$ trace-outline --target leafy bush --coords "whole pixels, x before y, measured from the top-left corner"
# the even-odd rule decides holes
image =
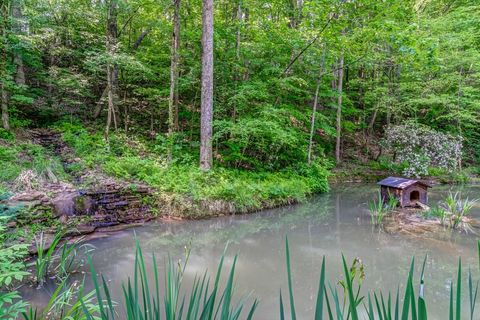
[[[386,135],[383,143],[397,155],[397,162],[400,163],[404,162],[408,163],[408,167],[404,168],[403,174],[407,176],[412,176],[419,177],[423,175],[427,175],[430,167],[437,167],[446,170],[450,172],[459,168],[462,156],[462,137],[443,133],[436,131],[428,127],[411,122],[403,125],[390,126],[386,131]]]
[[[0,139],[3,139],[9,141],[13,141],[15,138],[14,134],[10,131],[6,130],[2,128],[0,128]]]
[[[64,131],[63,135],[65,140],[85,162],[87,166],[99,166],[108,174],[120,178],[137,180],[148,184],[161,191],[173,193],[182,197],[198,201],[222,200],[230,202],[239,211],[251,211],[287,203],[302,201],[309,194],[328,191],[328,168],[331,164],[317,161],[308,166],[304,162],[274,172],[262,170],[254,171],[217,167],[208,172],[199,170],[197,164],[186,161],[187,157],[182,160],[168,164],[165,157],[159,157],[156,153],[163,152],[161,139],[156,141],[151,151],[143,142],[131,140],[122,135],[110,135],[110,149],[100,135],[90,133],[79,125],[74,125],[67,123],[63,123],[58,126]],[[121,140],[125,143],[121,143],[111,142]]]
[[[288,110],[266,108],[253,117],[239,119],[235,123],[229,120],[217,121],[215,124],[215,135],[214,139],[216,144],[220,144],[220,150],[221,156],[219,160],[228,166],[237,168],[277,170],[286,167],[294,165],[300,162],[306,162],[307,142],[307,138],[304,132],[297,127],[302,125],[300,120],[296,118],[300,116]]]
[[[0,216],[0,288],[8,288],[16,281],[22,281],[29,273],[25,271],[25,266],[22,260],[24,259],[28,252],[27,249],[28,245],[24,244],[11,244],[7,243],[7,229],[5,225],[6,218]],[[18,315],[25,310],[26,305],[27,304],[20,300],[20,297],[17,292],[13,291],[5,293],[0,292],[0,319],[17,319]]]

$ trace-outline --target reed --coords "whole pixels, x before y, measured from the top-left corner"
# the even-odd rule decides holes
[[[50,244],[48,244],[44,236],[43,232],[35,239],[37,252],[37,256],[34,263],[35,267],[35,279],[38,287],[42,287],[48,277],[53,274],[60,282],[68,277],[69,274],[74,271],[78,264],[77,253],[83,238],[78,239],[72,243],[65,242],[60,246],[61,241],[65,234],[63,230],[61,230],[56,233]],[[86,252],[89,252],[90,245],[84,245]]]
[[[440,204],[441,208],[445,211],[446,219],[450,228],[455,229],[464,224],[464,218],[469,214],[471,210],[474,206],[477,200],[471,200],[468,198],[462,198],[459,192],[454,193],[450,192],[447,198]],[[445,218],[442,219],[445,221]]]
[[[237,260],[236,255],[230,269],[225,283],[221,285],[220,280],[224,267],[225,251],[220,259],[215,276],[212,281],[205,273],[194,278],[193,285],[189,288],[182,287],[185,270],[190,252],[186,251],[184,263],[175,262],[169,257],[165,271],[165,286],[161,295],[157,261],[153,254],[151,264],[153,275],[147,273],[147,266],[139,243],[136,241],[135,267],[133,276],[122,286],[123,300],[117,303],[112,300],[108,283],[103,276],[97,277],[91,259],[87,258],[91,269],[94,291],[84,294],[83,285],[76,292],[64,283],[58,287],[44,312],[38,313],[32,309],[23,315],[26,320],[60,319],[85,320],[99,319],[158,320],[197,320],[222,320],[253,319],[258,303],[255,299],[247,311],[248,295],[234,303],[234,282]],[[320,269],[319,281],[314,309],[314,320],[356,320],[360,319],[377,320],[427,320],[429,307],[435,309],[435,305],[426,303],[425,294],[428,284],[425,278],[427,256],[423,261],[419,278],[415,279],[415,258],[411,262],[403,292],[398,289],[393,293],[380,290],[365,292],[362,286],[365,272],[362,262],[357,258],[350,264],[342,254],[342,280],[333,284],[327,281],[325,256],[323,257]],[[479,281],[475,281],[471,269],[464,280],[462,262],[459,258],[456,280],[450,284],[449,311],[448,316],[449,320],[478,319],[477,310]],[[295,289],[288,237],[285,242],[288,291],[288,296],[285,301],[281,290],[279,297],[279,319],[297,319],[297,310],[294,297]],[[468,297],[468,310],[462,309],[462,300]],[[477,244],[480,265],[480,240]],[[290,314],[285,313],[288,302]]]
[[[161,297],[158,270],[155,254],[152,258],[153,277],[154,281],[150,283],[146,268],[145,260],[139,244],[136,240],[135,270],[133,277],[128,279],[127,283],[122,285],[123,299],[120,307],[128,320],[158,320],[162,319],[171,320],[215,319],[226,320],[238,320],[245,310],[248,296],[244,297],[237,303],[233,302],[234,286],[234,279],[237,257],[235,257],[223,290],[220,285],[220,279],[223,269],[225,254],[221,257],[213,283],[206,273],[201,276],[195,277],[192,287],[188,290],[186,295],[181,295],[184,273],[188,260],[188,253],[183,264],[175,263],[172,259],[168,259],[165,274],[165,294]],[[90,312],[85,305],[84,310],[87,320],[99,319],[106,320],[121,318],[117,315],[117,311],[112,300],[107,282],[102,275],[98,280],[90,257],[89,262],[92,273],[92,278],[99,309],[98,312]],[[244,318],[248,320],[252,319],[258,304],[258,300],[254,300]]]
[[[377,200],[373,200],[369,202],[369,209],[371,220],[372,225],[377,226],[382,224],[385,217],[389,212],[395,209],[398,205],[398,200],[393,197],[389,197],[387,201],[384,200],[382,196],[379,191],[377,198]]]
[[[37,236],[35,239],[37,253],[37,257],[35,261],[35,272],[37,285],[40,287],[44,284],[48,276],[50,267],[54,259],[54,255],[55,251],[63,236],[63,232],[58,232],[53,239],[48,248],[47,246],[47,242],[44,237],[44,233],[42,232],[37,239]]]
[[[386,295],[381,291],[368,292],[365,296],[361,291],[362,283],[359,278],[355,279],[357,263],[355,259],[350,269],[344,256],[342,256],[343,274],[344,280],[339,283],[344,290],[344,296],[339,295],[337,286],[326,282],[325,256],[323,257],[320,272],[320,279],[316,299],[314,319],[319,320],[327,319],[332,320],[358,320],[360,314],[366,314],[368,320],[409,320],[426,320],[428,316],[428,309],[424,294],[426,285],[424,277],[427,257],[424,259],[418,284],[415,287],[414,274],[415,261],[413,258],[410,266],[402,299],[398,288],[395,296],[390,293]],[[467,314],[461,310],[463,293],[462,284],[462,264],[460,258],[457,270],[456,290],[451,282],[449,313],[449,320],[459,320],[468,318],[474,320],[478,294],[479,281],[474,282],[471,270],[469,270],[467,279],[468,285],[468,295],[469,309]],[[286,239],[286,259],[291,319],[296,319],[294,300],[293,294],[291,266],[288,239]],[[285,320],[285,306],[282,295],[280,293],[280,319]],[[478,242],[479,268],[480,266],[480,240]]]

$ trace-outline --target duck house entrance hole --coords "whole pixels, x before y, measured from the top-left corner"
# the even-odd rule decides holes
[[[420,200],[420,195],[419,191],[415,191],[417,190],[410,192],[410,201],[412,202]]]

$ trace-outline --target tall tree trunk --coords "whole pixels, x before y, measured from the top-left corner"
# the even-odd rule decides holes
[[[319,77],[317,78],[317,82],[315,92],[314,101],[312,109],[311,124],[309,141],[308,154],[308,163],[310,166],[312,158],[313,140],[316,118],[316,113],[318,105],[319,96],[319,92],[321,84],[322,76],[324,72],[325,64],[326,53],[326,49],[325,48],[322,55],[322,59],[321,66],[319,70]]]
[[[8,93],[5,87],[3,80],[2,79],[2,83],[0,84],[1,104],[1,109],[2,115],[1,113],[3,129],[4,128],[6,130],[10,130],[9,118],[8,105]]]
[[[106,98],[108,98],[108,82],[107,80],[107,85],[102,92],[102,94],[97,102],[93,115],[93,119],[97,119],[100,115],[102,111],[105,101]],[[115,64],[113,69],[113,79],[114,87],[118,87],[118,85],[119,69],[117,64]],[[108,81],[108,77],[107,75],[107,79]]]
[[[115,96],[116,92],[115,81],[115,64],[108,61],[107,66],[107,81],[108,103],[108,110],[106,127],[105,131],[105,135],[108,140],[109,131],[113,119],[115,129],[117,129],[117,124],[115,112]],[[107,19],[107,30],[106,45],[107,51],[111,59],[115,55],[116,51],[117,41],[117,0],[110,0],[108,8]]]
[[[202,39],[202,79],[201,102],[201,119],[200,152],[200,168],[203,170],[207,170],[211,169],[213,160],[212,149],[213,115],[213,22],[213,0],[203,0],[203,11],[202,18],[203,22]]]
[[[236,21],[237,26],[236,35],[236,60],[237,66],[235,72],[235,77],[234,81],[235,91],[236,92],[239,84],[242,78],[240,65],[241,63],[241,23],[243,18],[242,7],[242,0],[237,0]],[[236,121],[237,111],[237,105],[235,101],[233,105],[232,116],[232,121]]]
[[[8,105],[9,95],[6,83],[8,75],[7,68],[7,36],[9,13],[9,6],[6,0],[0,3],[1,25],[0,24],[1,29],[0,56],[1,56],[0,61],[0,97],[2,125],[5,130],[10,130],[9,116]]]
[[[338,81],[338,87],[337,85],[338,93],[337,115],[336,118],[336,145],[335,152],[336,162],[338,165],[341,161],[341,127],[342,113],[343,91],[343,86],[344,64],[344,53],[342,49],[341,55],[339,60]]]
[[[173,22],[172,42],[171,47],[171,57],[170,80],[170,93],[169,97],[168,120],[168,137],[169,141],[168,154],[168,160],[171,161],[172,159],[173,139],[173,135],[176,130],[175,123],[175,112],[177,109],[175,96],[176,96],[177,85],[178,81],[178,52],[179,48],[180,26],[179,16],[180,4],[180,0],[173,0],[174,9]]]
[[[19,0],[12,1],[13,32],[18,35],[25,33],[27,29],[27,25],[24,19],[22,12],[21,4]],[[14,57],[14,63],[16,66],[15,83],[18,85],[26,85],[25,71],[24,64],[22,56],[19,52],[15,52]]]

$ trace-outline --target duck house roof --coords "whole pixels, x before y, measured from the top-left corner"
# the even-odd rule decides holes
[[[418,183],[427,187],[431,187],[431,185],[430,184],[420,180],[409,179],[405,178],[395,177],[389,177],[382,180],[377,183],[378,185],[390,187],[400,189],[404,189],[410,186]]]

